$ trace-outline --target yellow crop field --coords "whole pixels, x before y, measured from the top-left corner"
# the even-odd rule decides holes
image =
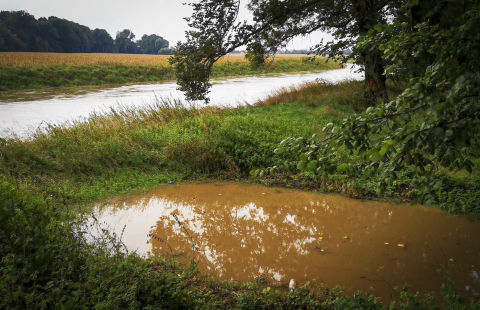
[[[51,53],[17,52],[2,52],[0,55],[0,66],[42,67],[55,66],[85,66],[108,65],[141,66],[169,66],[168,58],[171,56],[165,55],[150,55],[128,54],[73,54]],[[228,62],[232,63],[241,62],[247,62],[243,54],[229,54],[218,61],[221,63]],[[286,59],[292,60],[297,59],[299,60],[307,56],[304,55],[277,55],[275,60]]]
[[[83,66],[106,65],[117,65],[136,66],[141,65],[150,66],[169,65],[168,60],[169,56],[163,55],[141,55],[119,54],[83,54],[50,53],[16,52],[5,52],[0,54],[0,65],[5,66],[21,66],[25,67],[54,66]]]

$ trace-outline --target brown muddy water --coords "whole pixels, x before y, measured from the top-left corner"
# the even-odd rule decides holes
[[[315,193],[226,182],[218,183],[186,184],[166,186],[141,195],[123,196],[97,208],[99,222],[104,222],[119,235],[125,227],[122,239],[128,248],[147,255],[175,256],[180,263],[188,264],[193,256],[189,235],[176,223],[174,213],[194,240],[196,249],[194,257],[202,273],[220,279],[240,282],[266,282],[270,286],[285,286],[292,277],[301,285],[309,281],[315,284],[343,285],[349,295],[359,290],[379,296],[386,302],[399,297],[393,288],[409,284],[412,290],[423,294],[434,291],[440,296],[442,278],[447,275],[453,279],[455,288],[464,296],[478,298],[480,291],[480,222],[445,213],[433,207],[414,206],[355,200],[333,195],[320,195]],[[157,239],[164,240],[170,247]]]

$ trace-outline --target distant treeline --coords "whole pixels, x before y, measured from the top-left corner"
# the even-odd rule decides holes
[[[169,42],[160,36],[154,34],[150,35],[143,35],[140,40],[135,40],[135,36],[131,30],[127,29],[117,32],[114,40],[105,29],[97,29],[92,30],[88,27],[68,20],[59,18],[52,16],[48,18],[41,17],[37,20],[34,16],[25,11],[0,11],[0,52],[47,52],[70,53],[119,53],[142,54],[171,54],[175,51],[169,47]]]

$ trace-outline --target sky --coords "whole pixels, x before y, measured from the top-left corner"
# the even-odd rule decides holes
[[[143,34],[156,34],[161,36],[173,46],[179,41],[184,41],[185,33],[188,28],[187,23],[183,18],[191,15],[191,8],[181,3],[192,1],[186,0],[78,0],[74,1],[68,0],[0,0],[0,11],[23,10],[35,16],[35,18],[54,16],[66,19],[87,26],[92,29],[98,28],[107,30],[114,39],[117,31],[129,29],[136,35],[136,39],[140,39]],[[295,38],[286,48],[291,49],[306,49],[316,44],[324,37],[329,36],[322,33],[314,33],[307,37]],[[250,14],[243,6],[240,11],[239,21],[247,20],[251,21]]]

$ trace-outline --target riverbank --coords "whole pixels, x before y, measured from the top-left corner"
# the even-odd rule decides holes
[[[175,69],[168,62],[169,56],[159,55],[88,54],[23,53],[0,53],[0,91],[27,89],[38,89],[54,87],[92,86],[99,85],[166,81],[175,79]],[[305,71],[317,72],[341,68],[338,63],[331,62],[325,63],[325,58],[319,58],[314,61],[307,61],[307,57],[291,55],[276,58],[270,65],[254,69],[242,55],[231,55],[222,59],[213,66],[212,77],[227,77],[257,75],[269,73],[293,73]]]
[[[37,133],[27,140],[0,139],[0,245],[2,253],[7,253],[0,265],[0,293],[4,296],[0,308],[23,308],[27,305],[44,303],[46,308],[54,308],[64,304],[113,308],[144,307],[148,304],[166,308],[216,307],[221,308],[250,308],[281,307],[295,309],[302,307],[342,308],[346,307],[383,308],[372,296],[362,295],[346,296],[326,288],[309,287],[285,294],[254,285],[240,286],[203,279],[192,268],[180,268],[162,260],[145,260],[133,255],[123,255],[121,245],[107,233],[92,244],[87,242],[85,223],[75,215],[94,201],[120,194],[146,190],[173,181],[219,179],[237,180],[339,193],[355,198],[408,200],[415,197],[415,176],[406,170],[393,187],[387,189],[384,196],[378,198],[373,183],[360,181],[353,176],[317,178],[295,171],[274,177],[251,179],[248,173],[253,169],[275,165],[283,159],[273,152],[278,143],[287,136],[306,137],[316,134],[322,135],[322,128],[328,123],[338,121],[361,107],[362,82],[348,82],[332,85],[314,82],[294,90],[281,91],[253,107],[243,107],[234,109],[187,107],[176,101],[160,100],[148,109],[133,109],[115,110],[105,116],[92,116],[86,123],[79,123],[72,127],[58,126]],[[449,211],[477,213],[480,189],[478,163],[472,175],[442,172],[437,176],[444,179],[441,207]],[[459,302],[455,293],[447,292],[446,300],[421,299],[403,292],[404,309],[413,309],[418,303],[435,305]]]
[[[379,197],[375,190],[375,179],[366,182],[353,176],[313,177],[307,173],[301,175],[297,171],[260,178],[250,178],[249,173],[254,169],[276,165],[286,159],[274,153],[277,144],[286,137],[309,137],[315,134],[322,137],[322,127],[331,122],[339,122],[346,116],[361,108],[362,82],[345,82],[335,85],[313,82],[296,89],[284,89],[251,107],[228,108],[187,106],[177,100],[160,98],[147,108],[134,107],[112,110],[105,115],[94,115],[86,122],[80,122],[70,126],[54,126],[38,132],[28,140],[13,139],[3,140],[1,168],[3,172],[29,180],[58,197],[63,196],[73,203],[85,203],[139,189],[147,189],[166,183],[171,180],[178,181],[190,179],[243,179],[268,185],[283,186],[337,193],[355,198],[368,199],[394,199],[400,201],[414,200],[416,193],[414,171],[405,171],[399,175],[399,179]],[[437,177],[444,181],[441,193],[441,208],[451,212],[479,213],[480,209],[477,203],[480,198],[480,172],[477,159],[473,173],[439,171]],[[352,161],[357,160],[346,152],[341,155]],[[395,96],[395,89],[391,88],[391,96]]]

